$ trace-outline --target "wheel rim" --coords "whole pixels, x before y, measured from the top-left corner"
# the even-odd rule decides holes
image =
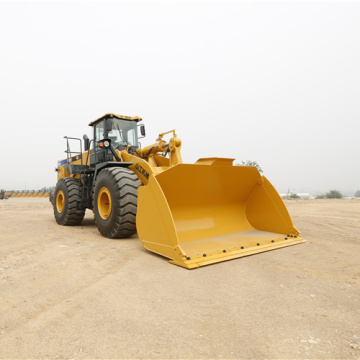
[[[110,192],[107,187],[102,187],[99,192],[98,195],[98,210],[100,215],[103,220],[107,220],[110,216],[112,207],[112,201]]]
[[[62,190],[60,190],[57,192],[56,199],[56,207],[58,212],[61,213],[63,212],[65,204],[65,198],[64,194]]]

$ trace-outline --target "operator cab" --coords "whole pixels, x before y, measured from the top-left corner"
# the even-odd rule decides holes
[[[131,117],[113,114],[107,114],[89,124],[89,126],[93,126],[93,138],[92,151],[90,157],[90,165],[92,165],[113,160],[113,155],[110,149],[104,149],[99,146],[100,141],[105,139],[110,140],[112,149],[124,150],[130,145],[129,151],[134,152],[139,148],[138,135],[138,123],[143,119],[137,116]],[[140,125],[140,134],[145,137],[145,129],[144,125]],[[90,146],[90,142],[84,137],[86,150],[88,150]]]

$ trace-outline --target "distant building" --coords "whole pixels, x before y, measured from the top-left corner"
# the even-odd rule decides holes
[[[293,193],[295,194],[301,198],[304,199],[314,199],[314,198],[311,194],[307,193]],[[281,193],[279,194],[281,198],[290,198],[290,197],[292,193]]]

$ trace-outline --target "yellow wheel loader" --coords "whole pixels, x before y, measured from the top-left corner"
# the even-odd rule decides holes
[[[10,192],[8,192],[4,190],[0,190],[0,200],[7,199],[9,199],[12,195],[12,193]]]
[[[97,227],[102,235],[109,238],[126,238],[137,232],[140,239],[146,249],[169,258],[172,263],[188,268],[192,268],[305,242],[294,225],[282,200],[275,189],[265,177],[260,175],[256,167],[242,166],[233,166],[233,159],[223,158],[201,158],[194,164],[184,164],[180,155],[181,143],[174,130],[160,134],[155,143],[145,147],[140,147],[139,138],[145,137],[145,126],[139,124],[142,118],[107,114],[89,124],[92,128],[92,141],[84,134],[84,150],[81,139],[67,137],[67,158],[59,161],[57,166],[58,180],[55,191],[50,197],[57,223],[61,225],[76,225],[82,222],[86,209],[93,209]],[[72,151],[69,144],[74,141],[79,143],[79,151]],[[163,139],[171,133],[169,141]]]

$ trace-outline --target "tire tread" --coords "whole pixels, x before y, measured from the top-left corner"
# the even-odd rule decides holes
[[[67,226],[78,225],[81,223],[84,217],[86,209],[84,208],[78,208],[78,204],[80,201],[80,185],[78,179],[69,177],[66,177],[59,180],[56,189],[60,186],[65,186],[66,193],[68,198],[65,202],[64,215],[62,216],[57,212],[56,205],[56,197],[57,191],[55,191],[54,197],[55,197],[53,206],[54,210],[54,215],[56,220],[58,224]]]
[[[115,212],[115,220],[112,228],[105,228],[97,218],[97,214],[95,214],[95,221],[101,234],[106,237],[111,238],[126,238],[136,233],[136,222],[137,200],[137,190],[140,184],[138,177],[130,170],[126,168],[109,168],[102,171],[102,177],[107,177],[109,181],[114,184],[117,196],[114,200],[115,205],[113,209]],[[93,208],[95,209],[95,203],[97,200],[95,194],[93,194]]]

